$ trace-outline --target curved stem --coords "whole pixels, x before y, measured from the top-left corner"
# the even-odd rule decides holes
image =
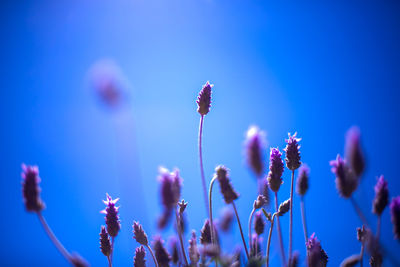
[[[249,243],[249,250],[251,251],[252,235],[251,236],[252,228],[252,221],[255,210],[254,208],[253,208],[250,214],[249,220],[248,223],[248,227]]]
[[[152,257],[156,267],[158,267],[158,263],[150,246],[148,245],[146,245],[146,246],[150,253]]]
[[[350,198],[350,200],[356,212],[363,224],[365,224],[368,228],[369,226],[368,222],[365,216],[357,202],[352,195]]]
[[[271,220],[271,224],[269,232],[267,245],[266,260],[266,266],[268,267],[269,265],[269,257],[270,245],[272,233],[273,228],[274,224],[274,220],[277,213],[274,213]],[[263,209],[263,211],[265,215],[265,211]],[[267,215],[266,217],[268,218]]]
[[[209,217],[211,232],[211,243],[214,244],[215,244],[214,235],[214,227],[212,213],[212,193],[213,185],[217,178],[217,176],[214,176],[210,183],[209,190],[209,204],[210,202],[209,209]]]
[[[292,240],[293,222],[293,193],[294,179],[294,175],[295,171],[293,170],[292,170],[291,180],[291,184],[290,201],[290,214],[289,233],[289,242],[288,257],[289,261],[291,260],[292,252]]]
[[[41,213],[39,211],[37,214],[40,221],[44,229],[51,240],[52,242],[59,251],[67,261],[68,261],[72,264],[71,256],[69,252],[68,252],[57,238],[47,223],[45,219]]]
[[[279,241],[280,245],[280,249],[282,260],[283,266],[286,266],[286,261],[284,248],[283,243],[282,233],[281,230],[279,216],[277,216],[277,228]],[[278,212],[278,199],[277,192],[275,192],[275,204],[276,212]]]
[[[377,219],[377,225],[376,236],[378,242],[380,237],[381,223],[381,216],[379,215]]]
[[[209,209],[209,203],[207,199],[207,190],[205,177],[204,172],[203,162],[202,151],[202,136],[203,126],[204,116],[203,114],[200,118],[199,129],[199,135],[198,142],[199,154],[200,168],[203,191],[204,199],[205,204],[206,212],[207,213]]]
[[[183,256],[186,266],[190,266],[189,265],[185,251],[183,241],[181,225],[179,219],[177,210],[175,208],[176,225],[179,239],[181,248],[181,253]]]
[[[235,203],[233,202],[232,201],[232,205],[234,209],[235,213],[237,219],[240,232],[243,243],[245,250],[247,258],[248,259],[249,259],[249,255],[246,243],[244,238],[243,231],[242,229],[240,220],[238,214]]]
[[[306,214],[305,205],[304,196],[302,196],[301,199],[301,212],[303,227],[303,229],[305,240],[306,243],[308,240],[308,235],[306,219]]]

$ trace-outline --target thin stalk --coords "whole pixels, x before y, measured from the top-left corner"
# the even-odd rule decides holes
[[[363,261],[364,247],[364,242],[362,242],[362,244],[360,254],[360,267],[363,267]]]
[[[376,235],[377,241],[379,241],[381,228],[381,216],[379,215],[377,219],[377,226]]]
[[[271,220],[271,224],[269,232],[267,245],[266,260],[266,266],[268,267],[269,265],[269,257],[270,247],[272,232],[274,224],[274,220],[277,214],[278,213],[274,213]],[[266,213],[264,209],[263,208],[264,215],[268,218],[265,214]]]
[[[215,244],[214,235],[214,229],[212,213],[212,191],[214,182],[217,180],[217,176],[214,176],[210,183],[209,190],[209,204],[210,202],[209,209],[209,217],[211,232],[211,243],[214,244]]]
[[[350,200],[356,212],[363,224],[364,224],[368,227],[369,225],[367,220],[365,216],[362,211],[357,202],[352,195],[350,198]]]
[[[152,257],[156,267],[158,267],[158,263],[150,246],[148,245],[146,245],[146,246],[150,253]]]
[[[241,236],[245,250],[247,258],[248,259],[249,259],[249,255],[246,243],[244,237],[242,228],[238,213],[234,201],[232,203],[238,223],[239,228]]]
[[[279,216],[277,218],[277,228],[279,240],[280,245],[280,249],[282,260],[283,266],[286,266],[286,261],[284,248],[283,243],[282,232],[281,230]],[[278,212],[278,199],[277,192],[275,192],[275,204],[276,212]]]
[[[109,263],[109,267],[112,267],[112,263],[110,257],[111,256],[107,256],[108,262]]]
[[[202,138],[203,126],[204,116],[203,114],[200,118],[199,129],[199,136],[198,141],[199,153],[200,169],[202,182],[204,201],[205,202],[206,214],[209,210],[209,203],[207,199],[207,190],[205,177],[204,170],[202,152]]]
[[[305,205],[304,196],[302,196],[301,199],[301,214],[302,218],[303,230],[306,243],[308,240],[308,235],[306,219],[306,214]]]
[[[66,250],[62,244],[57,238],[47,223],[45,219],[41,213],[39,211],[37,214],[40,221],[44,229],[51,240],[52,242],[59,251],[67,261],[68,261],[72,264],[71,256],[69,252]]]
[[[190,266],[189,265],[185,251],[183,241],[181,225],[179,219],[177,210],[175,208],[176,225],[178,234],[181,247],[181,253],[183,256],[186,266]]]
[[[254,208],[253,208],[250,214],[248,223],[248,227],[249,241],[249,250],[251,250],[252,238],[252,233],[251,235],[252,229],[252,221],[255,210]]]
[[[110,256],[111,264],[112,264],[113,259],[114,245],[115,237],[111,237],[111,252]]]
[[[293,193],[294,179],[294,175],[295,171],[293,169],[292,171],[291,180],[291,184],[290,201],[290,215],[289,232],[289,247],[288,251],[289,261],[291,260],[292,252],[292,241],[293,223]]]

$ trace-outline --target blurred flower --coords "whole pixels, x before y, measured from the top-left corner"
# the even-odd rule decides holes
[[[228,169],[224,166],[220,165],[216,167],[215,171],[216,171],[215,175],[219,181],[220,187],[221,192],[226,203],[226,204],[230,204],[231,203],[239,197],[238,193],[234,190],[231,184],[228,174]]]
[[[299,258],[299,253],[298,251],[294,251],[291,258],[289,260],[288,267],[296,267],[298,266]]]
[[[261,239],[257,234],[253,234],[252,237],[250,252],[250,256],[253,257],[261,258]]]
[[[380,216],[387,205],[388,205],[389,201],[389,197],[388,184],[383,175],[381,175],[378,179],[378,180],[374,188],[375,192],[375,197],[373,201],[373,213],[379,216]]]
[[[262,194],[265,198],[266,204],[265,202],[265,206],[269,206],[270,202],[270,196],[268,180],[264,178],[262,180],[263,191],[262,189]]]
[[[70,260],[71,262],[74,267],[89,267],[89,265],[86,260],[79,255],[80,254],[74,253],[72,255],[71,253]]]
[[[351,169],[347,164],[346,161],[341,158],[338,154],[336,160],[332,160],[330,163],[332,167],[331,171],[336,175],[336,181],[335,179],[337,189],[340,195],[345,198],[349,198],[356,189],[357,189],[358,185],[358,179],[354,174],[354,173]]]
[[[222,210],[221,217],[219,224],[219,229],[220,229],[224,232],[226,232],[230,230],[234,218],[234,214],[231,208],[230,207],[226,207]]]
[[[257,213],[256,211],[255,217],[254,228],[257,235],[261,235],[264,232],[265,224],[262,213],[259,210]]]
[[[133,238],[140,244],[144,246],[148,246],[148,239],[146,234],[141,225],[137,222],[133,222],[133,230],[134,236]]]
[[[345,148],[346,152],[346,158],[348,161],[350,166],[354,172],[356,176],[360,177],[365,167],[364,155],[363,154],[360,143],[360,131],[358,127],[353,126],[347,131],[346,136],[346,144]]]
[[[298,195],[303,196],[305,195],[308,189],[309,185],[309,171],[310,173],[309,167],[305,164],[304,164],[300,167],[299,172],[299,174],[297,180],[296,187],[296,191]]]
[[[262,208],[266,203],[267,202],[265,196],[262,195],[258,195],[257,199],[255,200],[253,204],[253,208],[256,210]]]
[[[103,226],[101,226],[100,239],[100,247],[101,251],[106,257],[110,256],[111,252],[111,244],[110,239],[105,227]]]
[[[299,152],[300,147],[297,143],[301,140],[300,138],[296,138],[297,133],[295,133],[291,136],[289,132],[288,137],[289,138],[285,140],[287,144],[286,148],[284,150],[286,153],[286,157],[285,159],[287,168],[293,171],[299,168],[301,164],[300,159],[300,150]]]
[[[196,101],[197,105],[198,103],[198,107],[197,111],[200,115],[204,116],[205,115],[209,112],[211,104],[211,99],[212,87],[214,86],[207,81],[205,85],[202,88]]]
[[[203,245],[212,243],[211,242],[211,232],[210,223],[209,219],[206,219],[201,230],[200,241],[200,243]]]
[[[173,264],[177,265],[179,261],[178,243],[176,236],[172,236],[170,239],[169,244],[170,244],[170,248],[171,260]]]
[[[261,177],[265,169],[264,164],[264,158],[262,152],[266,146],[266,142],[265,133],[256,126],[250,126],[246,135],[245,148],[246,146],[247,163],[252,170],[258,178]]]
[[[141,247],[136,248],[135,252],[134,261],[134,267],[146,267],[146,262],[145,258],[146,252],[143,246],[139,246]]]
[[[164,246],[164,242],[159,235],[154,238],[153,245],[153,247],[155,254],[159,267],[169,267],[170,260],[171,260],[170,256]]]
[[[117,236],[120,229],[120,224],[118,212],[119,207],[115,207],[116,202],[120,199],[118,198],[113,200],[107,193],[106,197],[108,198],[104,201],[103,201],[106,206],[106,209],[100,212],[106,215],[105,217],[105,221],[107,226],[107,230],[108,234],[112,237],[116,237]]]
[[[285,201],[280,204],[278,211],[278,216],[282,216],[289,211],[290,207],[290,203],[291,203],[290,199],[289,199]]]
[[[348,257],[344,260],[342,262],[340,266],[341,267],[351,267],[355,266],[359,263],[360,259],[360,255],[358,254],[356,254]]]
[[[318,267],[324,267],[326,266],[328,261],[328,257],[326,253],[322,248],[320,244],[320,241],[315,237],[315,233],[313,233],[310,237],[306,243],[308,262],[309,266]]]
[[[393,229],[394,235],[396,239],[400,240],[400,196],[396,196],[398,197],[393,198],[390,205],[391,215],[391,220],[393,225]]]
[[[283,162],[281,157],[282,153],[277,149],[279,148],[271,148],[270,153],[270,158],[269,171],[267,179],[269,184],[269,186],[273,192],[278,192],[279,189],[282,183],[282,176],[284,168]]]
[[[22,169],[23,171],[21,175],[23,179],[22,184],[22,192],[26,210],[32,212],[39,212],[44,209],[45,206],[43,202],[40,197],[41,190],[39,186],[40,181],[38,167],[36,166],[27,166],[24,164],[22,164]]]
[[[188,248],[189,253],[189,257],[191,265],[192,266],[197,266],[197,264],[200,258],[200,254],[197,245],[197,240],[196,236],[195,231],[192,231],[192,235],[189,241],[189,250]]]

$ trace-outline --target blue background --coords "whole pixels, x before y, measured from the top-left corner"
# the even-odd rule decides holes
[[[256,194],[256,182],[246,167],[243,152],[244,135],[249,125],[256,124],[266,131],[269,145],[283,148],[287,133],[297,131],[302,140],[302,158],[311,168],[310,190],[306,197],[309,231],[315,232],[330,257],[330,266],[336,266],[347,256],[360,251],[355,229],[361,224],[348,201],[338,197],[328,162],[344,151],[344,134],[351,125],[359,125],[368,162],[367,170],[362,183],[355,195],[375,229],[376,218],[370,213],[374,184],[378,175],[384,174],[389,183],[391,196],[399,195],[398,158],[400,147],[399,130],[400,49],[400,7],[397,1],[362,1],[308,2],[300,4],[294,1],[277,4],[264,1],[201,0],[195,1],[76,1],[2,1],[1,6],[1,118],[0,145],[1,149],[0,190],[3,202],[0,226],[2,230],[0,256],[1,266],[69,266],[49,241],[35,216],[25,212],[21,196],[21,162],[39,165],[43,200],[48,204],[43,214],[67,249],[77,251],[95,266],[106,266],[106,258],[99,252],[98,235],[103,220],[102,209],[106,191],[113,197],[120,197],[122,230],[116,241],[115,266],[131,266],[134,249],[137,245],[132,238],[131,227],[133,220],[141,221],[149,235],[156,234],[155,221],[160,210],[157,177],[158,166],[179,167],[184,181],[183,197],[190,203],[187,210],[191,228],[199,230],[205,217],[202,197],[197,154],[197,134],[199,121],[195,101],[198,92],[208,79],[214,84],[212,111],[205,117],[204,136],[204,156],[206,177],[209,182],[216,164],[226,164],[230,169],[234,186],[242,194],[237,204],[244,226]],[[103,57],[113,59],[121,68],[130,85],[127,104],[121,110],[113,112],[101,105],[87,82],[87,73],[92,64]],[[389,213],[386,208],[382,222],[382,240],[393,254],[399,251],[399,243],[393,239]],[[297,197],[294,212],[294,248],[301,252],[303,264],[305,249]],[[225,237],[225,249],[230,249],[241,242],[236,224],[233,237]],[[271,262],[275,267],[281,264],[275,235],[271,251]],[[286,169],[280,195],[282,200],[289,196],[289,173]],[[216,216],[223,205],[218,188],[214,193]],[[288,215],[282,221],[285,245],[287,249]]]

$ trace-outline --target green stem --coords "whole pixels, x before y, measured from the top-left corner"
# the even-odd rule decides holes
[[[158,263],[150,246],[148,245],[146,245],[146,246],[150,253],[152,257],[156,267],[158,267]]]
[[[248,223],[248,227],[249,243],[249,249],[251,252],[252,236],[252,221],[255,210],[255,208],[253,208],[250,214]]]
[[[183,241],[181,225],[179,219],[177,210],[175,208],[176,225],[179,239],[181,247],[181,252],[184,258],[186,265],[186,266],[190,266],[189,265],[185,251]]]
[[[237,210],[234,201],[232,203],[238,223],[239,228],[242,240],[245,250],[247,258],[248,259],[249,259],[249,255],[247,247],[243,233],[242,227],[241,224]]]

